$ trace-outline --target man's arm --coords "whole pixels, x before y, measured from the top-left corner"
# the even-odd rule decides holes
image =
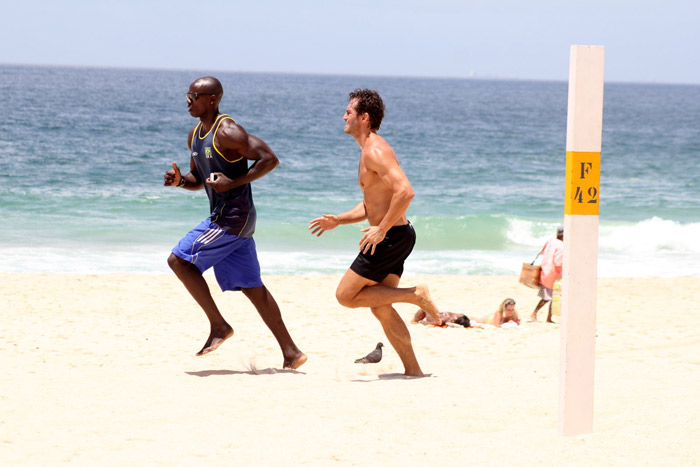
[[[216,134],[215,145],[225,154],[239,155],[249,160],[255,161],[246,174],[235,179],[230,179],[219,172],[216,181],[207,180],[206,183],[217,192],[225,192],[253,181],[265,175],[274,169],[279,163],[278,158],[267,144],[259,138],[249,134],[239,125],[230,120],[224,120]]]
[[[326,231],[334,229],[339,225],[341,225],[361,222],[367,219],[367,215],[364,203],[363,200],[350,210],[338,215],[333,215],[323,214],[322,217],[314,219],[310,221],[309,230],[312,230],[312,234],[319,236]]]
[[[367,219],[367,214],[365,206],[364,201],[360,201],[355,207],[348,211],[339,215],[335,216],[339,225],[351,224],[361,222]]]
[[[193,191],[200,190],[204,188],[204,184],[202,179],[197,170],[196,165],[192,156],[190,158],[190,172],[183,177],[185,183],[180,187]]]
[[[173,161],[172,170],[167,171],[164,176],[164,185],[181,187],[193,191],[202,189],[204,186],[198,173],[196,167],[193,157],[191,155],[190,160],[190,171],[188,174],[182,175],[178,166]],[[188,137],[188,147],[191,151],[190,143],[191,144],[194,128],[190,130]]]
[[[392,195],[389,207],[387,212],[377,226],[371,226],[363,230],[365,234],[360,241],[360,250],[366,252],[371,246],[371,254],[373,254],[377,244],[383,240],[387,231],[399,221],[405,214],[414,196],[414,192],[410,183],[395,157],[384,149],[376,147],[369,150],[364,158],[367,168],[376,172],[384,184],[390,188]]]

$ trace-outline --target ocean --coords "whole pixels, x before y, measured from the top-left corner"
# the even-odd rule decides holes
[[[357,180],[359,148],[353,138],[343,133],[343,115],[349,91],[363,86],[379,90],[386,104],[386,115],[379,132],[394,148],[416,194],[407,214],[418,234],[417,246],[406,264],[406,274],[518,275],[523,262],[530,262],[563,220],[567,97],[568,83],[560,82],[238,73],[218,72],[225,94],[220,109],[270,145],[281,161],[278,168],[252,185],[259,218],[255,235],[263,274],[314,275],[344,273],[356,254],[363,224],[342,226],[317,238],[308,232],[308,221],[324,213],[341,213],[362,199]],[[209,214],[205,191],[191,192],[163,186],[163,174],[173,163],[188,168],[187,132],[197,122],[187,114],[185,94],[192,80],[213,72],[14,66],[0,64],[0,271],[46,273],[170,273],[165,260],[178,240]],[[599,276],[700,276],[700,85],[680,85],[607,83],[605,87],[600,197]]]

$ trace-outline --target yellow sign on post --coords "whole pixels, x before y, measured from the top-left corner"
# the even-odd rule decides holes
[[[565,208],[564,213],[567,215],[599,215],[599,195],[601,152],[579,152],[569,151],[566,155],[566,175],[565,198]]]

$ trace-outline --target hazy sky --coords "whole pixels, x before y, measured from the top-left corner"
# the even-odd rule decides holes
[[[606,46],[606,81],[700,83],[700,0],[521,0],[515,1],[481,0],[349,0],[256,0],[252,1],[220,0],[134,0],[112,1],[88,0],[0,0],[0,63],[76,65],[214,71],[248,71],[341,74],[503,78],[567,80],[570,44]]]

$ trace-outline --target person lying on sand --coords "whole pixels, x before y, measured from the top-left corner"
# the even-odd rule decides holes
[[[493,325],[500,328],[504,323],[511,322],[518,324],[520,324],[520,319],[516,310],[515,309],[515,301],[511,298],[507,298],[500,303],[498,310],[494,313],[490,313],[485,315],[479,319],[474,319],[477,323]]]
[[[470,320],[465,314],[446,312],[440,312],[440,317],[442,321],[441,327],[445,327],[449,323],[450,323],[462,326],[466,328],[470,326]],[[434,319],[429,315],[423,309],[419,309],[414,316],[413,322],[428,325],[437,325]]]

